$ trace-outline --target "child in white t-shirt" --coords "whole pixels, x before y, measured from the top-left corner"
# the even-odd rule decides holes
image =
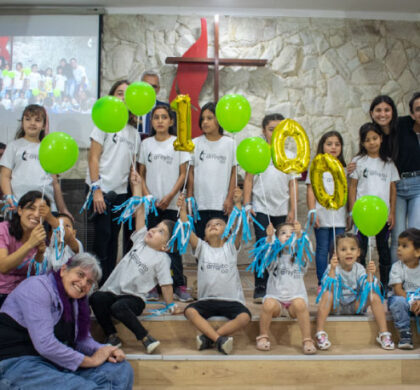
[[[26,107],[23,112],[21,121],[21,125],[16,135],[16,139],[8,144],[0,162],[1,170],[1,189],[6,198],[6,202],[11,210],[15,210],[17,203],[22,196],[29,191],[36,190],[42,192],[44,188],[45,195],[52,201],[51,204],[52,211],[58,211],[62,213],[69,214],[62,195],[61,188],[56,175],[51,175],[46,173],[41,166],[39,162],[39,151],[40,143],[45,134],[45,128],[47,120],[47,114],[45,109],[41,106],[33,104]]]
[[[295,256],[288,253],[281,253],[268,269],[269,275],[266,294],[263,301],[262,311],[260,317],[260,333],[256,340],[256,349],[263,351],[268,351],[271,347],[268,334],[270,325],[273,317],[277,317],[283,315],[297,319],[302,335],[302,350],[304,354],[313,354],[317,352],[314,343],[311,337],[311,329],[308,305],[308,299],[303,277],[308,269],[308,261],[305,261],[303,266],[296,261]],[[277,236],[281,244],[285,244],[292,236],[293,232],[299,236],[301,232],[301,228],[299,222],[293,223],[282,223],[277,228]],[[275,232],[273,225],[269,224],[266,230],[267,234],[267,240],[272,240]],[[288,246],[282,251],[287,252]]]
[[[338,235],[345,232],[346,224],[346,214],[347,204],[337,210],[327,209],[319,204],[315,197],[309,175],[306,180],[307,188],[307,204],[309,210],[316,209],[316,220],[314,225],[314,229],[316,241],[316,252],[315,257],[318,282],[318,294],[320,290],[321,280],[327,267],[328,263],[329,252],[333,246],[334,234],[333,226],[335,226],[335,234]],[[327,153],[337,158],[345,168],[346,165],[343,154],[343,139],[340,133],[336,131],[330,131],[323,134],[319,141],[316,154],[323,154]],[[333,194],[334,190],[334,180],[330,172],[323,173],[323,184],[327,193]]]
[[[325,272],[323,280],[323,284],[328,283],[328,278],[334,279],[336,284],[330,291],[325,288],[325,291],[321,290],[317,316],[317,332],[315,336],[318,347],[322,350],[326,350],[332,345],[325,330],[325,323],[329,314],[333,311],[333,314],[342,315],[353,315],[359,312],[364,313],[369,304],[379,329],[379,333],[376,339],[383,349],[388,350],[394,349],[394,343],[392,342],[391,335],[388,330],[384,306],[381,301],[381,297],[375,291],[371,291],[368,295],[365,307],[360,307],[361,303],[360,294],[363,287],[362,281],[366,274],[365,268],[357,262],[361,252],[358,240],[356,236],[350,233],[344,233],[336,237],[336,243],[337,253],[331,258],[331,262]],[[367,267],[367,282],[372,282],[376,269],[375,263],[372,260]],[[337,306],[333,305],[337,299]]]
[[[395,219],[396,187],[396,183],[399,179],[399,175],[396,167],[392,161],[386,155],[382,147],[382,131],[375,123],[367,123],[362,125],[359,132],[360,144],[360,150],[357,156],[353,160],[356,164],[356,170],[350,174],[350,181],[348,198],[349,200],[349,210],[351,211],[356,200],[365,195],[374,195],[379,197],[384,200],[389,210],[388,221],[384,227],[376,236],[376,241],[379,257],[379,261],[380,279],[384,287],[388,286],[389,274],[391,266],[391,261],[389,245],[388,243],[389,231],[393,228]],[[361,245],[362,253],[360,257],[360,263],[365,266],[365,258],[367,250],[368,238],[359,232],[361,239]]]
[[[136,210],[136,230],[132,235],[133,246],[116,267],[99,291],[95,292],[89,300],[95,315],[106,336],[105,343],[115,346],[121,346],[121,341],[117,335],[116,329],[112,321],[112,317],[117,319],[133,332],[137,339],[143,343],[147,353],[151,353],[161,344],[151,336],[137,318],[144,310],[146,303],[146,294],[158,283],[161,287],[163,297],[169,312],[176,314],[180,313],[173,301],[172,277],[170,271],[170,259],[167,253],[167,243],[171,236],[174,223],[169,220],[164,220],[154,227],[147,230],[145,224],[144,204]],[[131,172],[131,183],[133,196],[142,196],[142,180],[136,171]]]
[[[196,337],[198,351],[208,349],[216,345],[218,351],[224,354],[229,354],[233,347],[233,337],[229,336],[246,326],[251,318],[251,314],[245,306],[245,301],[237,265],[237,256],[241,239],[241,231],[239,231],[234,242],[230,239],[222,238],[226,225],[225,220],[218,218],[213,218],[207,222],[205,229],[205,242],[192,231],[190,236],[189,242],[198,260],[198,272],[197,276],[198,294],[198,301],[187,306],[184,314],[202,334]],[[207,319],[214,316],[226,316],[229,320],[217,329],[213,328]],[[178,202],[180,209],[180,217],[183,222],[188,221],[184,196],[180,195]],[[237,187],[232,195],[236,207],[241,208],[242,191]]]
[[[411,315],[420,316],[420,230],[415,228],[410,228],[399,235],[397,253],[399,261],[395,262],[391,268],[389,284],[393,289],[393,293],[388,299],[388,306],[393,318],[395,326],[398,330],[400,334],[398,348],[403,349],[413,349],[413,345],[410,318]]]
[[[189,159],[189,154],[185,152],[175,151],[173,144],[177,137],[171,134],[173,125],[172,112],[168,106],[159,105],[154,107],[151,113],[151,121],[152,129],[151,136],[142,142],[140,154],[140,174],[143,178],[144,190],[145,195],[151,195],[156,199],[157,216],[152,213],[149,214],[147,222],[148,228],[155,226],[164,219],[168,219],[175,222],[178,218],[178,213],[176,204],[177,200],[177,196],[185,181],[186,175],[187,163]],[[186,289],[183,272],[182,257],[178,252],[170,253],[171,261],[171,267],[173,274],[174,289],[175,297],[183,302],[192,301],[192,298]],[[156,296],[156,292],[152,291],[150,299]]]
[[[244,184],[244,202],[246,209],[250,211],[258,222],[265,229],[263,230],[254,223],[256,241],[266,236],[265,230],[269,223],[269,219],[275,227],[286,221],[291,222],[295,221],[295,200],[298,196],[294,194],[297,189],[297,180],[291,174],[286,174],[274,167],[271,160],[270,164],[264,172],[258,175],[254,175],[246,172]],[[284,118],[281,114],[270,114],[265,116],[262,122],[262,129],[263,137],[270,146],[273,132],[276,127]],[[254,276],[254,283],[255,287],[253,297],[255,303],[261,303],[265,295],[268,276],[267,270],[262,277],[258,277],[256,270]]]
[[[231,213],[233,206],[232,196],[235,185],[236,171],[236,153],[234,141],[229,137],[223,135],[223,130],[216,119],[215,110],[216,105],[213,103],[207,103],[202,108],[200,113],[199,124],[200,128],[203,132],[203,135],[193,139],[195,147],[192,155],[191,166],[189,171],[188,188],[188,197],[194,197],[196,203],[200,214],[200,219],[196,222],[195,227],[197,236],[203,239],[206,225],[209,220],[213,218],[223,218]]]

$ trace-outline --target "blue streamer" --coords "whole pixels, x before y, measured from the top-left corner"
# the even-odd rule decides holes
[[[316,219],[316,210],[310,210],[308,213],[307,221],[305,229],[300,237],[296,241],[295,248],[296,260],[300,266],[306,263],[302,260],[305,254],[311,263],[313,254],[314,255],[311,243],[309,239],[309,230],[314,226]],[[311,221],[311,215],[313,215],[312,222]]]
[[[194,228],[194,221],[192,216],[188,215],[188,221],[183,222],[181,219],[178,219],[174,227],[172,236],[168,242],[168,246],[171,252],[175,252],[175,244],[178,250],[181,255],[186,253],[191,233],[195,231]]]
[[[413,291],[407,291],[406,293],[406,297],[407,303],[411,306],[412,303],[417,300],[420,300],[420,287]],[[420,333],[420,318],[417,314],[416,316],[416,323],[417,333]]]
[[[144,317],[144,319],[151,318],[159,316],[170,313],[171,308],[173,308],[175,304],[173,303],[167,305],[166,303],[160,302],[153,302],[153,304],[157,304],[165,306],[164,308],[160,309],[151,309],[147,312],[151,313],[151,314]]]
[[[93,192],[91,187],[86,197],[85,201],[80,210],[79,213],[80,215],[84,210],[88,211],[92,206],[93,200]]]
[[[17,269],[23,268],[24,264],[28,264],[27,277],[28,278],[31,276],[32,272],[32,268],[35,268],[35,275],[39,275],[44,274],[47,272],[48,261],[45,255],[42,263],[37,262],[34,258],[31,259],[26,261],[20,265]]]
[[[195,223],[200,220],[201,220],[201,218],[199,214],[197,202],[196,202],[194,197],[190,197],[186,199],[186,202],[191,204],[190,205],[194,222]]]
[[[53,230],[54,238],[55,255],[56,259],[55,260],[57,261],[61,259],[63,255],[65,247],[64,239],[65,233],[61,221],[60,222],[60,226]],[[61,249],[58,248],[61,246]]]
[[[356,298],[360,300],[359,307],[356,314],[359,314],[366,304],[370,293],[376,293],[380,298],[383,304],[384,298],[380,288],[381,284],[374,275],[373,281],[369,282],[367,279],[368,277],[367,273],[359,278],[358,283],[358,292],[359,290],[358,298]]]
[[[342,288],[341,287],[340,278],[335,277],[335,278],[331,277],[327,274],[325,274],[321,282],[321,290],[316,299],[316,303],[318,304],[323,294],[327,291],[328,291],[333,294],[333,307],[335,310],[338,306],[340,301]]]
[[[156,199],[151,196],[145,196],[141,197],[137,196],[133,196],[121,204],[113,207],[112,212],[117,212],[121,210],[120,216],[114,219],[114,220],[118,221],[118,224],[123,224],[128,221],[129,225],[129,229],[132,230],[132,217],[138,208],[143,204],[145,212],[145,222],[147,226],[148,216],[152,211],[156,217],[158,214],[155,203]]]
[[[252,239],[249,221],[248,217],[251,216],[251,218],[261,230],[264,230],[263,226],[251,215],[246,211],[245,206],[240,209],[235,206],[229,216],[228,222],[221,238],[228,238],[227,241],[235,242],[237,235],[242,225],[242,240],[246,243]]]

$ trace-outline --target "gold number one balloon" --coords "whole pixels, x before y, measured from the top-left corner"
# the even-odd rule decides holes
[[[191,101],[189,95],[178,95],[171,103],[171,108],[176,111],[177,121],[177,138],[173,144],[175,151],[181,151],[192,152],[195,146],[191,138]]]

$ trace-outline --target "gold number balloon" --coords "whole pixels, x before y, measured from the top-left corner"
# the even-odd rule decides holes
[[[311,165],[310,172],[310,179],[315,197],[322,206],[328,209],[333,209],[337,210],[345,205],[347,201],[347,183],[346,174],[342,165],[338,159],[329,154],[318,154],[314,159]],[[330,172],[334,181],[334,193],[331,195],[327,193],[324,186],[323,177],[324,172]]]
[[[310,160],[310,146],[308,137],[305,131],[299,123],[291,119],[285,119],[278,124],[274,130],[272,137],[272,158],[274,166],[279,170],[287,174],[292,173],[298,174],[303,172],[306,170]],[[296,144],[297,149],[295,158],[288,158],[285,151],[285,142],[288,137],[292,137]]]
[[[181,151],[192,152],[195,146],[191,138],[191,101],[189,95],[178,95],[171,103],[171,108],[175,110],[177,118],[177,138],[173,144],[175,151]]]

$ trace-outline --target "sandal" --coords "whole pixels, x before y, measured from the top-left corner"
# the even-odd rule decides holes
[[[303,354],[308,355],[312,355],[316,353],[316,349],[314,341],[312,338],[304,338],[302,342],[302,346]]]
[[[376,341],[380,344],[381,348],[385,349],[386,350],[394,350],[395,346],[392,340],[390,332],[381,332],[382,333],[379,333],[377,339],[376,337]]]
[[[271,347],[271,346],[268,335],[264,334],[257,337],[256,338],[256,346],[257,350],[264,351],[269,351]]]
[[[328,334],[324,331],[320,331],[315,334],[315,336],[318,348],[321,350],[327,350],[330,348],[331,344],[331,343],[328,338]]]

